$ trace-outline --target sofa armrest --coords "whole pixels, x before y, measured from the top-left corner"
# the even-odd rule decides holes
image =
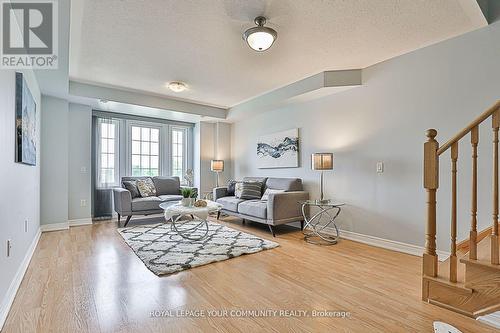
[[[132,200],[131,193],[127,190],[123,188],[114,188],[113,191],[114,208],[117,213],[123,216],[127,216],[132,214]]]
[[[217,187],[213,189],[213,201],[215,201],[220,198],[227,196],[227,187]]]
[[[198,195],[199,193],[197,188],[195,187],[185,186],[181,186],[179,190],[179,194],[182,194],[182,190],[185,189],[191,189],[195,192],[196,196],[194,197],[198,197]]]
[[[302,216],[300,201],[309,199],[309,193],[304,191],[295,191],[291,192],[287,192],[277,193],[270,194],[268,200],[267,204],[268,220],[279,220],[298,217]]]

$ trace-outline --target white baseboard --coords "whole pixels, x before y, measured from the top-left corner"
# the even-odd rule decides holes
[[[340,230],[340,237],[346,239],[382,248],[404,253],[417,256],[422,256],[424,252],[425,248],[420,246],[400,242],[376,237],[374,236],[366,235],[345,230]],[[449,252],[437,250],[438,258],[440,261],[444,261],[450,256]],[[328,229],[329,232],[333,233],[333,229]]]
[[[69,222],[64,222],[60,223],[44,224],[41,225],[41,231],[44,232],[56,231],[63,230],[68,230],[69,228]]]
[[[0,306],[0,331],[1,331],[6,320],[10,309],[17,293],[30,262],[35,250],[41,235],[41,229],[39,228],[33,240],[28,249],[22,262],[18,269],[14,278],[11,283],[7,292],[4,300]]]
[[[82,219],[78,219],[68,220],[69,227],[80,226],[87,225],[91,225],[92,223],[92,219],[90,218],[84,218]]]

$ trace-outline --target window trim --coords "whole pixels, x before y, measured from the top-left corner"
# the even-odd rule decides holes
[[[97,136],[96,141],[98,141],[97,148],[97,157],[96,155],[97,163],[97,175],[96,186],[98,189],[102,189],[119,186],[120,182],[120,170],[119,166],[120,156],[120,121],[117,119],[101,118],[97,118]],[[114,123],[115,127],[114,148],[114,183],[103,183],[100,181],[101,169],[101,165],[102,147],[101,124],[104,123]]]
[[[126,156],[125,160],[126,162],[126,166],[125,170],[127,175],[132,176],[132,127],[142,127],[158,129],[159,131],[159,156],[158,175],[161,176],[164,174],[164,157],[161,153],[165,151],[164,148],[165,143],[164,141],[163,126],[160,124],[142,121],[133,121],[127,120],[126,123],[127,128],[126,143]]]
[[[188,154],[189,152],[188,147],[190,143],[188,140],[189,132],[189,128],[180,126],[170,125],[169,128],[169,136],[170,140],[169,142],[170,150],[169,157],[170,163],[170,167],[169,174],[173,176],[173,152],[172,148],[173,144],[173,131],[183,131],[183,145],[182,150],[183,148],[182,165],[183,165],[181,178],[180,176],[180,183],[184,183],[184,176],[188,168],[189,159]]]

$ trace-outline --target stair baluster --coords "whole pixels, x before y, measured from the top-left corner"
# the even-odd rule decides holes
[[[472,179],[471,220],[471,227],[469,237],[469,258],[473,260],[477,260],[477,156],[477,149],[479,141],[479,127],[475,126],[471,131],[472,158]]]
[[[493,113],[492,117],[493,139],[493,219],[492,224],[491,247],[491,264],[499,264],[498,224],[499,206],[499,180],[498,176],[499,168],[498,151],[499,135],[500,119],[498,110]]]
[[[458,142],[456,142],[451,146],[452,176],[452,195],[451,218],[451,246],[450,265],[449,280],[452,282],[457,282],[457,261],[456,248],[457,226],[457,171],[458,149]]]

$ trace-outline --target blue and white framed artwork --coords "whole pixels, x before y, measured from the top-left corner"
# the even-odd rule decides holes
[[[257,164],[258,168],[284,168],[299,167],[299,142],[298,129],[292,129],[290,130],[282,131],[267,135],[264,135],[258,138],[257,147]]]
[[[36,147],[37,138],[36,127],[37,129],[36,108],[36,104],[24,78],[22,73],[16,72],[16,96],[15,101],[16,123],[16,145],[15,149],[16,153],[16,162],[34,166],[36,165],[37,145]]]

